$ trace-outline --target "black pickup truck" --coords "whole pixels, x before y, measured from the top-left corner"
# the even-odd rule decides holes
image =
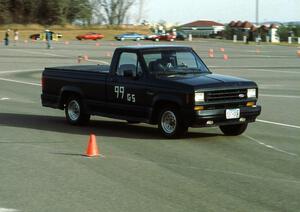
[[[129,123],[137,123],[142,122],[157,125],[162,134],[169,138],[177,137],[188,131],[188,127],[202,127],[219,126],[224,135],[240,135],[245,131],[249,122],[254,122],[261,111],[261,107],[256,104],[258,96],[258,89],[255,82],[244,79],[216,74],[211,72],[192,48],[184,46],[172,46],[162,45],[160,46],[142,46],[120,47],[115,50],[112,60],[111,65],[90,65],[63,67],[45,68],[42,77],[42,93],[41,97],[43,106],[65,110],[66,119],[70,124],[77,125],[88,123],[91,115],[96,115],[125,120]]]

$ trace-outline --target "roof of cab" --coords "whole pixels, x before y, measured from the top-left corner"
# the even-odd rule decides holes
[[[116,49],[125,50],[123,49],[134,50],[158,50],[167,49],[165,50],[171,49],[169,50],[174,49],[190,49],[192,48],[188,46],[178,45],[137,45],[135,46],[127,46],[119,47]]]

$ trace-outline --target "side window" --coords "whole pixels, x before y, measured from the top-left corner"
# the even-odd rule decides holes
[[[124,76],[124,71],[127,70],[132,70],[134,72],[134,76],[138,75],[137,74],[137,71],[139,71],[137,67],[140,67],[138,63],[137,56],[137,54],[135,53],[123,52],[120,57],[119,59],[119,63],[117,69],[117,73],[115,73],[119,76]]]
[[[158,61],[162,59],[162,57],[161,53],[147,53],[149,54],[144,54],[144,59],[147,65],[149,70],[151,71],[149,72],[153,72],[157,71],[157,66],[156,68]]]

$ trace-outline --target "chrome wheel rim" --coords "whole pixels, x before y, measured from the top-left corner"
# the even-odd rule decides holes
[[[71,120],[74,121],[78,120],[78,119],[80,116],[80,107],[79,103],[75,100],[73,100],[69,102],[68,107],[68,114]]]
[[[161,120],[161,124],[162,128],[167,134],[171,134],[176,130],[177,122],[175,114],[171,111],[165,111],[162,116]]]

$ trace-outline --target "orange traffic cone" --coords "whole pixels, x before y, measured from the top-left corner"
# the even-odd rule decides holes
[[[210,58],[214,58],[214,50],[213,49],[209,49],[208,55]]]
[[[220,48],[220,49],[221,52],[225,52],[225,49],[224,48]]]
[[[87,54],[85,54],[83,58],[85,61],[89,60],[89,58]]]
[[[96,141],[96,136],[93,134],[91,134],[89,139],[88,144],[86,151],[86,156],[89,157],[96,157],[100,155],[99,152],[99,151]]]
[[[300,50],[299,51],[298,49],[297,54],[300,58]]]
[[[223,58],[225,62],[226,61],[229,59],[229,58],[227,54],[224,54]]]

